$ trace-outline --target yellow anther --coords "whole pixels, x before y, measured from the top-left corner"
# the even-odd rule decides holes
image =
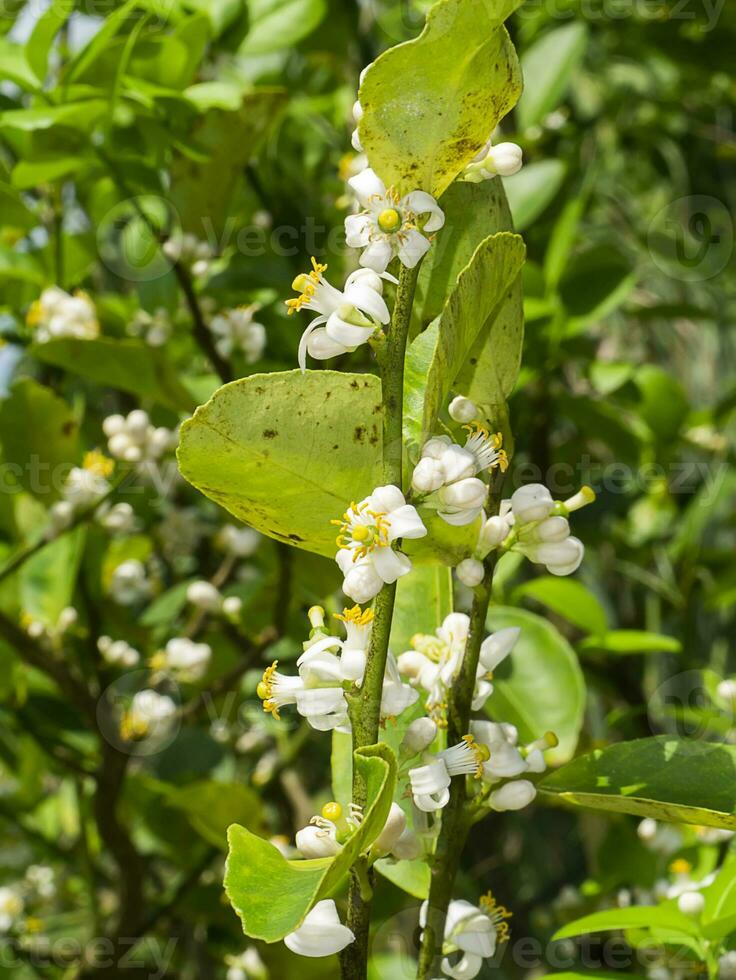
[[[151,669],[158,671],[163,670],[166,665],[166,655],[163,651],[159,651],[149,659],[149,665]]]
[[[310,284],[310,279],[308,273],[301,273],[295,277],[292,283],[292,288],[296,291],[300,293]]]
[[[26,315],[26,324],[31,327],[36,326],[44,320],[43,306],[39,300],[35,300],[30,306]]]
[[[402,221],[401,216],[397,210],[393,208],[386,208],[378,216],[377,221],[379,228],[386,233],[391,233],[395,232],[400,228]]]
[[[670,864],[669,869],[672,873],[677,874],[685,875],[690,873],[692,869],[692,864],[684,858],[680,858],[675,860]]]
[[[356,605],[350,609],[344,608],[342,614],[334,614],[334,618],[346,623],[352,623],[358,626],[364,627],[369,625],[373,621],[374,615],[373,611],[370,607],[362,611],[360,605]]]
[[[507,941],[509,937],[509,928],[508,924],[505,920],[512,918],[512,913],[505,907],[498,904],[491,891],[479,899],[479,908],[489,917],[496,927],[497,939],[499,943]]]
[[[86,453],[83,459],[83,468],[97,476],[102,477],[107,477],[112,474],[115,465],[113,460],[106,456],[98,450],[93,450]]]
[[[321,816],[328,821],[335,823],[341,818],[343,810],[341,806],[338,802],[332,801],[324,805],[321,811]]]
[[[547,731],[543,737],[546,743],[549,748],[556,748],[559,744],[559,739],[553,731]]]
[[[279,720],[278,705],[272,700],[274,681],[274,677],[279,662],[276,660],[264,671],[262,679],[257,686],[257,695],[263,702],[263,710],[273,715],[274,719]]]

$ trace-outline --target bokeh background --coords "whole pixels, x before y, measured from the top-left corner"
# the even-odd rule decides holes
[[[35,977],[305,978],[337,976],[337,962],[297,960],[282,948],[250,946],[221,893],[226,826],[235,820],[287,843],[329,796],[330,741],[287,717],[278,724],[263,714],[254,690],[265,664],[298,656],[310,605],[341,609],[338,575],[332,563],[246,532],[178,477],[172,451],[177,425],[226,378],[294,367],[300,329],[281,303],[313,254],[339,278],[356,259],[344,251],[342,221],[350,205],[345,182],[359,164],[349,144],[359,71],[387,47],[418,34],[427,4],[366,0],[144,0],[123,4],[4,0],[0,15],[0,824],[0,975],[20,980]],[[551,580],[511,559],[504,561],[494,599],[551,622],[549,701],[572,696],[554,685],[555,648],[579,659],[588,686],[578,751],[660,732],[734,741],[734,704],[718,694],[719,683],[735,674],[736,541],[734,200],[736,192],[736,9],[725,0],[528,0],[508,24],[521,57],[527,90],[501,131],[524,148],[525,169],[504,183],[517,227],[527,240],[525,363],[510,405],[517,450],[509,482],[543,481],[560,497],[589,482],[599,499],[575,521],[588,553],[575,581]],[[549,937],[566,920],[605,906],[645,901],[712,872],[729,846],[727,835],[537,806],[483,823],[466,858],[458,896],[473,899],[490,887],[514,912],[512,943],[484,976],[535,977],[579,962],[662,978],[695,975],[686,963],[613,961],[601,945],[549,946]],[[142,409],[142,458],[117,459],[115,474],[103,473],[117,518],[83,512],[76,527],[42,548],[70,496],[70,470],[96,448],[110,453],[104,419]],[[410,978],[418,901],[383,880],[378,889],[372,980]],[[101,326],[100,338],[86,342],[43,338],[26,315],[43,290],[52,285],[89,294]],[[132,744],[120,739],[119,724],[135,693],[154,688],[174,706],[163,729]],[[195,678],[149,665],[173,637],[208,645],[205,672]],[[205,609],[187,600],[188,585],[202,578],[241,604]],[[250,305],[237,331],[227,316],[218,336],[212,317]],[[350,357],[351,370],[371,369],[365,348]],[[147,425],[170,432],[153,451]],[[105,636],[133,648],[111,656]]]

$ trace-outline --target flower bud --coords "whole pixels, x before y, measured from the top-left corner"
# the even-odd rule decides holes
[[[344,593],[350,597],[355,602],[361,604],[371,601],[378,593],[383,586],[383,582],[371,566],[364,564],[355,564],[345,575],[342,588]]]
[[[489,551],[499,546],[506,538],[510,532],[510,526],[508,522],[505,518],[498,516],[494,516],[487,519],[481,528],[479,536],[479,547],[485,551]]]
[[[222,597],[218,589],[213,585],[206,581],[197,581],[190,584],[186,593],[188,601],[202,611],[213,613],[219,611],[222,605]]]
[[[705,905],[705,898],[700,892],[694,891],[683,893],[678,899],[678,907],[680,911],[687,916],[696,917],[700,916],[704,909]]]
[[[580,565],[584,556],[584,546],[577,538],[571,536],[559,543],[547,543],[537,546],[533,560],[545,565],[550,573],[557,576],[563,576],[573,573]]]
[[[495,632],[486,638],[481,645],[479,661],[486,671],[493,671],[506,657],[511,652],[517,641],[521,632],[520,627],[507,627]]]
[[[437,733],[437,724],[430,718],[425,716],[417,719],[409,725],[406,731],[400,747],[400,752],[408,754],[417,754],[423,751],[431,745],[435,738]]]
[[[378,837],[373,844],[375,851],[382,854],[387,854],[391,852],[406,828],[407,822],[406,817],[400,806],[396,803],[392,802],[388,817],[384,826]]]
[[[524,808],[532,802],[536,795],[536,788],[529,780],[516,780],[501,787],[490,794],[489,801],[494,810],[498,811],[519,810]]]
[[[543,520],[534,528],[529,536],[531,539],[541,542],[560,542],[566,539],[570,534],[569,522],[564,517],[558,516],[552,516]]]
[[[502,176],[510,176],[516,173],[523,167],[523,155],[521,147],[511,142],[504,142],[492,147],[486,157],[485,168],[490,172],[494,172]]]
[[[119,414],[115,414],[105,418],[102,424],[103,431],[106,436],[110,438],[124,431],[125,427],[125,420],[123,416]]]
[[[222,610],[225,615],[230,618],[235,619],[240,616],[242,609],[242,600],[237,596],[229,596],[223,600],[222,606]]]
[[[136,409],[129,413],[126,420],[126,429],[129,434],[135,438],[143,437],[146,434],[150,421],[148,414],[144,411],[140,409]]]
[[[637,828],[637,834],[641,840],[647,842],[653,840],[656,835],[658,827],[657,822],[655,819],[649,817],[643,819],[639,824]]]
[[[479,411],[476,405],[469,399],[463,396],[457,396],[450,404],[448,409],[450,417],[455,421],[459,423],[469,423],[478,417]]]
[[[453,445],[452,440],[447,436],[437,436],[427,441],[422,450],[422,458],[430,458],[440,460],[447,449]]]
[[[438,495],[443,509],[450,508],[462,510],[476,510],[482,507],[487,497],[488,487],[483,481],[475,477],[469,477],[441,488]]]
[[[439,489],[443,484],[445,480],[445,471],[440,461],[429,457],[424,457],[418,463],[414,470],[412,477],[412,488],[419,493],[430,493]]]
[[[529,484],[516,490],[511,498],[511,507],[516,521],[522,525],[530,522],[543,520],[549,515],[554,505],[554,502],[548,489],[540,484]]]
[[[475,559],[470,558],[464,560],[457,565],[455,570],[458,580],[469,588],[473,588],[479,585],[483,581],[484,575],[484,568],[483,563]]]

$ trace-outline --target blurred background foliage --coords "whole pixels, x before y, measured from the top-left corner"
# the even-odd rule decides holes
[[[526,168],[504,182],[516,224],[529,245],[524,287],[527,325],[522,375],[511,402],[516,451],[510,484],[542,480],[560,497],[588,481],[600,496],[575,522],[588,554],[577,580],[552,580],[508,557],[501,565],[496,600],[550,620],[546,662],[554,710],[565,712],[567,695],[551,686],[560,661],[578,657],[588,686],[579,750],[656,733],[734,740],[733,706],[717,694],[718,683],[735,673],[736,542],[734,197],[736,8],[703,0],[532,0],[509,24],[522,61],[527,89],[502,131],[524,147]],[[228,377],[294,367],[298,332],[280,301],[312,254],[347,273],[342,236],[353,102],[360,70],[386,47],[418,34],[427,4],[405,0],[142,0],[56,4],[5,2],[0,23],[0,437],[1,446],[0,551],[6,563],[36,546],[64,486],[38,477],[81,462],[84,452],[105,446],[102,419],[142,406],[157,425],[172,429]],[[332,976],[337,966],[295,958],[279,947],[237,963],[246,943],[220,889],[225,827],[233,820],[287,839],[329,797],[326,744],[290,724],[265,719],[253,692],[264,663],[298,655],[309,604],[339,610],[339,584],[332,563],[264,540],[252,554],[235,555],[220,546],[225,515],[169,472],[165,486],[133,475],[116,492],[134,508],[135,531],[122,535],[89,520],[8,572],[0,568],[0,883],[23,897],[4,934],[0,973],[9,977],[117,975],[123,968],[78,963],[74,950],[97,936],[140,937],[124,976],[149,976],[168,940],[176,940],[160,975],[186,978]],[[498,815],[477,838],[461,886],[472,900],[489,886],[515,911],[514,934],[544,943],[566,919],[606,906],[647,899],[685,875],[700,881],[723,859],[724,834],[637,826],[633,818],[575,814],[539,805],[521,814]],[[115,724],[78,695],[113,690],[112,702],[149,683],[147,669],[124,673],[100,660],[96,643],[102,634],[125,640],[148,657],[173,636],[194,635],[213,649],[206,676],[181,686],[177,731],[162,749],[130,757],[106,726]],[[52,284],[89,293],[103,332],[98,340],[38,342],[24,320],[30,304]],[[212,346],[196,323],[187,288],[206,312],[258,302],[267,345],[256,361],[235,351],[213,371]],[[407,977],[394,940],[417,901],[382,882],[372,977]],[[243,605],[237,623],[199,615],[187,604],[186,587],[195,578],[214,579]],[[144,563],[149,590],[126,606],[110,591],[115,569],[130,560]],[[167,259],[159,244],[185,232],[208,244],[203,269]],[[171,323],[170,339],[157,347],[129,334],[142,309]],[[508,977],[551,973],[550,952],[499,965]],[[79,618],[63,632],[58,616],[71,605]],[[370,369],[369,353],[357,353],[350,370]],[[130,888],[145,904],[131,909]]]

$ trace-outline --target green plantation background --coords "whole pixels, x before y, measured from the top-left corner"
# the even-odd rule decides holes
[[[306,635],[308,607],[343,608],[328,529],[309,526],[307,551],[232,530],[237,522],[178,475],[171,433],[226,380],[294,368],[301,328],[282,303],[313,254],[339,280],[353,268],[341,234],[355,158],[349,139],[360,70],[385,49],[420,33],[427,4],[374,0],[133,0],[125,4],[5,2],[0,13],[0,964],[0,977],[337,978],[337,960],[308,960],[246,939],[221,890],[229,824],[287,842],[331,796],[329,742],[286,713],[280,724],[263,713],[255,688],[271,660],[295,661]],[[501,131],[524,148],[525,169],[503,182],[516,228],[526,240],[524,367],[509,404],[516,449],[508,483],[543,482],[562,499],[587,482],[599,496],[574,522],[587,556],[576,578],[555,579],[509,554],[498,567],[490,625],[526,627],[516,678],[500,675],[494,704],[531,736],[550,727],[561,736],[558,761],[644,736],[682,736],[700,742],[736,742],[735,704],[721,682],[735,676],[736,545],[734,200],[736,195],[736,8],[713,0],[533,0],[515,12],[508,26],[521,58],[526,90]],[[527,811],[496,815],[474,835],[457,894],[473,900],[489,888],[514,911],[512,943],[480,976],[528,977],[581,968],[673,979],[698,975],[687,955],[678,964],[598,943],[549,945],[554,933],[585,914],[646,903],[682,881],[701,881],[726,860],[731,837],[713,828],[641,825],[636,816],[561,809],[554,793],[573,793],[590,760]],[[183,677],[170,693],[179,706],[174,732],[132,748],[120,738],[119,711],[150,679],[149,663],[171,638],[184,636],[209,645],[212,655],[203,676]],[[370,980],[406,978],[419,898],[380,878]],[[97,339],[44,339],[28,314],[44,289],[54,285],[90,296],[101,328]],[[109,416],[139,410],[162,432],[155,467],[130,458],[111,471],[93,452],[108,452]],[[86,462],[110,483],[107,514],[85,509],[56,541],[45,543],[68,496],[68,471]],[[265,332],[246,331],[244,343],[223,347],[206,325],[219,311],[248,306]],[[714,798],[688,804],[734,812],[733,748],[723,748],[723,765],[708,776]],[[186,600],[189,584],[211,580],[235,605],[202,611]],[[280,531],[298,504],[286,487],[262,505]],[[224,465],[206,454],[181,467],[200,487]],[[123,671],[98,639],[124,640],[140,656]],[[331,366],[358,374],[372,369],[366,345]],[[629,942],[662,940],[635,915],[627,925]],[[664,738],[642,774],[656,784],[668,752]],[[365,392],[344,400],[347,437],[357,408],[374,404]],[[312,424],[320,418],[320,374],[314,374]],[[396,633],[405,642],[416,628],[400,620]],[[399,96],[412,90],[408,76],[394,81]],[[615,771],[625,785],[626,753]]]

